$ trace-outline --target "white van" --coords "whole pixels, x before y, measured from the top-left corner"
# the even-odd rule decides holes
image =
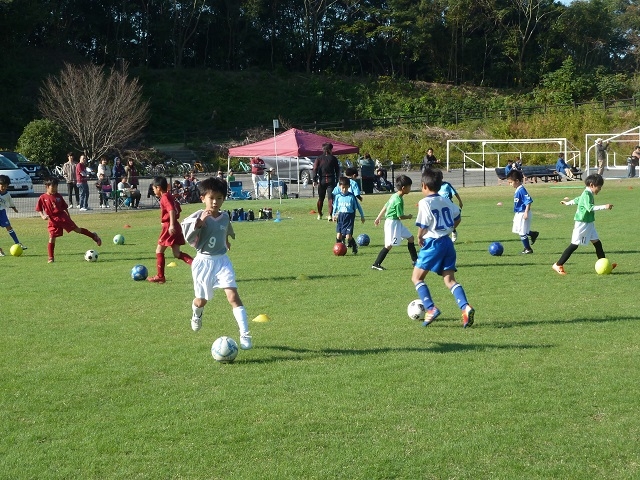
[[[30,176],[22,169],[5,157],[0,154],[0,175],[4,175],[8,176],[10,180],[10,184],[7,191],[13,196],[22,195],[28,195],[33,193],[33,184]]]

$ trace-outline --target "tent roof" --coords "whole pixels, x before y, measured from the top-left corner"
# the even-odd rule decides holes
[[[251,144],[229,148],[229,157],[236,157],[273,156],[290,156],[297,157],[322,155],[322,145],[325,143],[333,143],[333,155],[359,153],[358,147],[339,142],[329,138],[300,130],[294,129],[290,129],[274,137]]]

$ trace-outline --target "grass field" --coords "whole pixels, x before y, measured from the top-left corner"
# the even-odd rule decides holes
[[[580,195],[578,185],[526,185],[533,198],[533,228],[541,232],[533,255],[521,256],[522,244],[511,231],[513,190],[507,186],[461,189],[464,206],[458,241],[458,277],[476,311],[476,324],[463,331],[458,308],[439,277],[429,273],[426,280],[443,315],[427,329],[408,319],[405,307],[415,296],[406,244],[390,251],[383,273],[369,269],[382,244],[383,233],[372,222],[388,196],[365,196],[366,225],[356,224],[356,234],[367,232],[373,241],[356,256],[333,257],[334,225],[314,219],[315,200],[226,203],[225,208],[270,206],[283,212],[283,222],[234,222],[237,238],[230,253],[250,320],[262,312],[272,319],[267,323],[250,323],[255,349],[241,352],[233,365],[218,364],[209,355],[212,341],[223,334],[238,338],[237,325],[221,292],[206,307],[200,333],[190,331],[192,285],[189,268],[183,263],[168,269],[165,286],[130,280],[129,271],[136,262],[155,270],[154,248],[159,228],[159,211],[73,216],[79,225],[99,232],[104,241],[97,264],[83,261],[83,253],[95,245],[82,235],[67,234],[56,242],[56,264],[47,264],[46,223],[39,219],[16,219],[12,224],[28,249],[22,257],[0,257],[0,407],[0,478],[367,479],[631,479],[640,477],[639,367],[640,363],[639,305],[640,257],[637,246],[640,184],[630,181],[608,181],[595,201],[615,204],[613,211],[596,212],[596,225],[608,257],[619,265],[612,275],[596,276],[594,248],[580,248],[565,266],[569,275],[561,277],[550,269],[569,242],[576,208],[559,205],[560,199]],[[486,248],[497,239],[506,247],[503,257],[490,257]],[[419,192],[407,196],[406,211],[415,215]],[[0,231],[0,245],[8,252],[10,236]],[[110,242],[119,232],[127,239],[122,247]],[[190,204],[182,216],[198,208]]]

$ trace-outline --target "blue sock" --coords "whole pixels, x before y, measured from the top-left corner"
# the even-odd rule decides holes
[[[529,241],[528,236],[525,235],[520,237],[525,249],[528,250],[530,250],[531,249]]]
[[[16,234],[12,228],[8,233],[9,233],[15,244],[16,242],[16,244],[20,243]]]
[[[427,310],[433,307],[434,303],[431,298],[430,292],[428,288],[424,282],[418,282],[415,286],[419,298],[421,299],[424,306]]]
[[[457,282],[450,290],[452,294],[456,300],[457,304],[460,309],[463,309],[468,303],[465,292],[462,286]]]

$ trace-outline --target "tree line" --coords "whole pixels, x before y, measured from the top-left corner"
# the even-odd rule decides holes
[[[577,0],[568,5],[548,0],[145,0],[0,0],[0,22],[4,56],[13,49],[38,49],[51,50],[109,67],[127,64],[132,68],[167,69],[205,68],[234,71],[256,69],[284,72],[326,73],[350,76],[390,76],[434,82],[483,86],[529,88],[536,86],[564,66],[577,76],[598,74],[600,79],[610,75],[635,73],[640,65],[640,0]],[[612,88],[605,82],[604,93]]]

